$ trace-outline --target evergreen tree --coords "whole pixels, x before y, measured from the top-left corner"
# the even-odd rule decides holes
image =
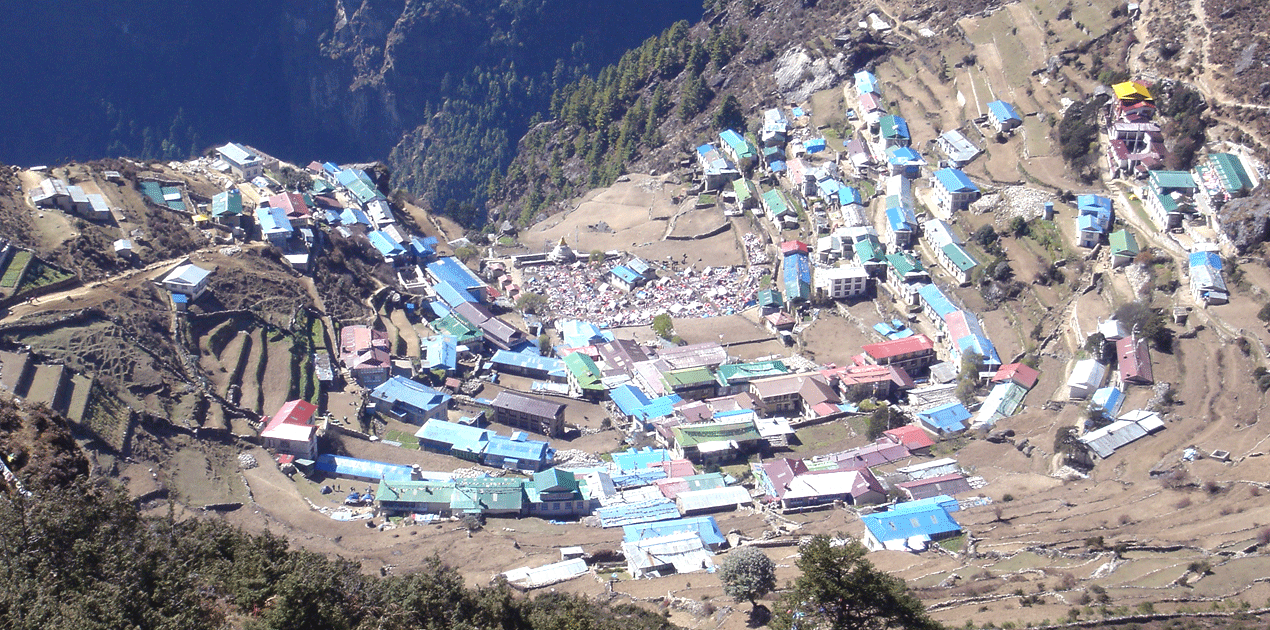
[[[867,550],[856,540],[837,546],[828,536],[821,534],[801,546],[797,565],[802,572],[791,589],[781,599],[771,624],[773,630],[792,630],[796,627],[826,630],[938,630],[942,627],[927,615],[921,603],[908,589],[903,580],[878,570],[865,557]]]

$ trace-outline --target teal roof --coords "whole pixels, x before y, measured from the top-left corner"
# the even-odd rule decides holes
[[[733,180],[732,184],[738,201],[742,202],[750,199],[757,195],[757,190],[753,182],[745,178]]]
[[[887,263],[902,277],[910,273],[926,271],[924,267],[920,261],[907,252],[897,252],[886,256]]]
[[[401,480],[379,483],[375,497],[377,501],[395,503],[399,502],[430,503],[438,503],[447,504],[451,503],[454,486],[452,482]]]
[[[967,272],[979,265],[961,246],[954,243],[946,244],[942,249],[944,253],[952,263],[956,267],[963,272]]]
[[[760,306],[780,308],[783,307],[783,300],[780,291],[776,289],[764,289],[757,292],[757,301]]]
[[[532,484],[537,493],[550,492],[579,492],[579,484],[576,478],[572,473],[555,468],[535,473],[532,480]]]
[[[456,512],[464,512],[477,513],[489,511],[518,511],[522,509],[525,497],[523,480],[515,478],[476,478],[455,480],[451,504],[451,509]]]
[[[1238,157],[1229,153],[1219,153],[1209,156],[1209,160],[1215,167],[1227,191],[1234,193],[1253,189],[1252,183]]]
[[[1189,190],[1193,191],[1197,189],[1196,183],[1191,173],[1187,171],[1153,171],[1148,172],[1150,183],[1154,186],[1165,191],[1180,190]]]
[[[687,386],[698,385],[709,382],[717,382],[713,373],[708,369],[704,367],[695,367],[678,370],[667,371],[662,374],[666,384],[673,388],[677,386]]]
[[[857,258],[861,263],[868,262],[881,262],[885,259],[880,242],[871,235],[856,242],[854,248],[855,254]]]
[[[717,376],[719,383],[730,384],[741,382],[747,382],[752,379],[785,374],[789,372],[788,368],[781,360],[772,360],[770,361],[758,361],[749,363],[731,364],[720,365],[717,369]]]
[[[239,190],[234,189],[219,193],[213,197],[212,201],[211,214],[213,217],[232,216],[240,216],[243,212],[243,207],[241,194]]]

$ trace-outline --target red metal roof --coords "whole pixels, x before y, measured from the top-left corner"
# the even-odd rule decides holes
[[[934,445],[933,439],[922,429],[919,426],[911,424],[885,431],[884,435],[891,437],[911,451],[928,448]]]
[[[796,253],[808,254],[809,250],[808,245],[803,242],[795,240],[781,242],[781,250],[784,255]]]
[[[298,193],[281,193],[269,197],[269,206],[283,209],[289,219],[301,219],[310,217],[310,212],[306,204],[302,195]]]
[[[875,360],[894,357],[926,351],[932,351],[934,347],[934,342],[922,333],[911,337],[895,340],[886,341],[863,346],[864,353]]]
[[[1121,380],[1127,383],[1142,384],[1153,384],[1153,378],[1152,365],[1146,340],[1130,336],[1116,342]]]
[[[1039,371],[1020,363],[1011,363],[1001,367],[993,377],[992,382],[997,383],[1011,381],[1027,389],[1031,389],[1035,384],[1039,376]]]

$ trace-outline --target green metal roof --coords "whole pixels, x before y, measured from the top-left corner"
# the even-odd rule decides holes
[[[942,248],[943,252],[949,259],[960,271],[967,272],[979,265],[961,246],[954,243],[949,243]]]
[[[704,367],[696,367],[669,371],[662,374],[664,380],[669,387],[700,385],[708,382],[712,383],[716,382],[714,374],[708,369]]]
[[[591,390],[600,390],[605,389],[600,382],[601,376],[599,368],[590,357],[580,352],[573,352],[564,358],[565,367],[575,378],[582,389]]]
[[[450,482],[402,480],[380,482],[376,492],[376,500],[380,502],[408,502],[451,503],[454,485]]]
[[[773,189],[763,193],[762,197],[765,205],[769,211],[776,215],[784,214],[790,211],[789,205],[782,192],[778,189]]]
[[[779,360],[720,365],[717,369],[717,375],[719,383],[728,384],[739,382],[746,382],[751,379],[785,374],[790,371],[785,364]]]
[[[716,422],[700,424],[679,426],[672,428],[677,443],[682,447],[691,447],[702,443],[722,441],[751,441],[761,439],[753,420],[746,419],[737,421],[725,422]]]
[[[881,245],[879,241],[871,235],[855,243],[854,248],[855,254],[858,260],[862,262],[883,262],[885,258],[882,253]]]
[[[1161,171],[1149,171],[1149,176],[1151,184],[1163,189],[1175,189],[1196,190],[1197,186],[1191,173],[1187,171]]]
[[[525,497],[524,480],[513,478],[475,478],[455,480],[451,504],[451,509],[456,512],[515,511],[522,509]]]
[[[431,323],[431,327],[439,334],[453,335],[459,345],[483,339],[483,333],[473,324],[451,312],[444,317]]]
[[[547,492],[579,492],[579,483],[573,474],[556,468],[552,468],[544,471],[538,472],[533,475],[532,486],[538,493]]]
[[[757,292],[757,301],[759,306],[769,306],[779,308],[783,307],[783,300],[780,291],[776,289],[764,289]]]
[[[757,190],[753,182],[745,178],[733,180],[732,184],[734,188],[737,199],[740,202],[746,201],[757,195]]]
[[[1124,229],[1109,234],[1109,244],[1113,255],[1135,256],[1141,251],[1133,234]]]
[[[1229,153],[1217,153],[1209,156],[1209,160],[1214,166],[1228,192],[1235,193],[1252,189],[1252,183],[1238,157]]]
[[[683,479],[688,485],[690,491],[715,489],[725,487],[727,484],[722,473],[706,473],[698,475],[694,475],[683,477]]]
[[[902,277],[911,273],[926,271],[924,267],[920,261],[907,252],[896,252],[886,256],[887,263]]]

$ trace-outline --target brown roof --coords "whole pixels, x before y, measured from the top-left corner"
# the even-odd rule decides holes
[[[1127,383],[1144,384],[1153,384],[1153,371],[1146,340],[1131,336],[1121,339],[1116,343],[1121,379]]]
[[[505,409],[520,412],[539,417],[554,417],[564,409],[564,404],[528,395],[510,390],[504,390],[498,394],[490,405],[496,409]]]

